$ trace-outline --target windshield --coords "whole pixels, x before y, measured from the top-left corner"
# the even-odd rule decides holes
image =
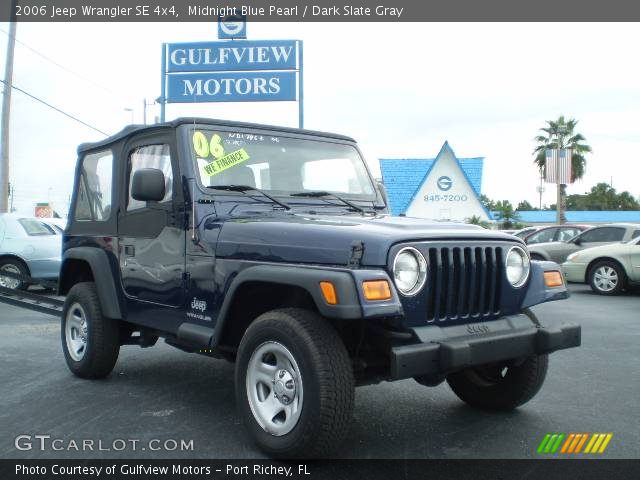
[[[189,128],[188,133],[196,170],[203,186],[242,185],[262,189],[273,195],[289,195],[293,193],[323,191],[334,193],[356,200],[375,200],[375,191],[362,159],[357,150],[350,145],[280,136],[228,132],[205,128]]]

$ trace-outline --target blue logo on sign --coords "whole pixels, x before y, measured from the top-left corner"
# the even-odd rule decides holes
[[[437,183],[438,188],[443,191],[447,191],[451,189],[453,183],[452,179],[448,176],[442,176],[438,178]]]
[[[240,15],[230,15],[223,17],[219,17],[218,22],[218,39],[246,39],[246,16]]]

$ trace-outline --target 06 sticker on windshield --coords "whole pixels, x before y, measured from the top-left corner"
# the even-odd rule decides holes
[[[203,132],[197,131],[193,135],[193,145],[195,153],[199,158],[206,159],[211,156],[216,159],[202,167],[203,173],[208,176],[213,176],[237,165],[251,158],[243,147],[226,154],[220,135],[214,133],[209,140]]]

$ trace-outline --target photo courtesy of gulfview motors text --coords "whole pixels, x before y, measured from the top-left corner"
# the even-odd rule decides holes
[[[163,476],[188,475],[204,478],[211,478],[215,473],[224,476],[247,476],[252,475],[282,477],[305,476],[310,474],[307,465],[282,465],[258,464],[240,466],[228,464],[216,469],[208,465],[201,466],[174,464],[169,467],[164,465],[155,466],[144,464],[129,464],[97,466],[75,465],[59,465],[54,462],[49,466],[38,465],[32,466],[16,464],[15,475],[21,475],[62,477],[85,476],[95,478],[114,476],[133,477],[145,475]]]
[[[425,478],[492,478],[496,467],[516,478],[634,478],[640,474],[640,434],[636,426],[640,324],[640,192],[634,152],[640,150],[640,65],[630,61],[640,40],[640,9],[619,0],[505,5],[502,1],[421,2],[235,1],[6,0],[0,7],[0,451],[0,479],[241,478]]]

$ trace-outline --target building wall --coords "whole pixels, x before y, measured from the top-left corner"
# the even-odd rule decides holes
[[[444,149],[423,183],[410,203],[406,211],[407,216],[437,220],[443,220],[464,221],[473,216],[477,216],[484,220],[489,220],[488,216],[481,204],[477,195],[450,149]]]

